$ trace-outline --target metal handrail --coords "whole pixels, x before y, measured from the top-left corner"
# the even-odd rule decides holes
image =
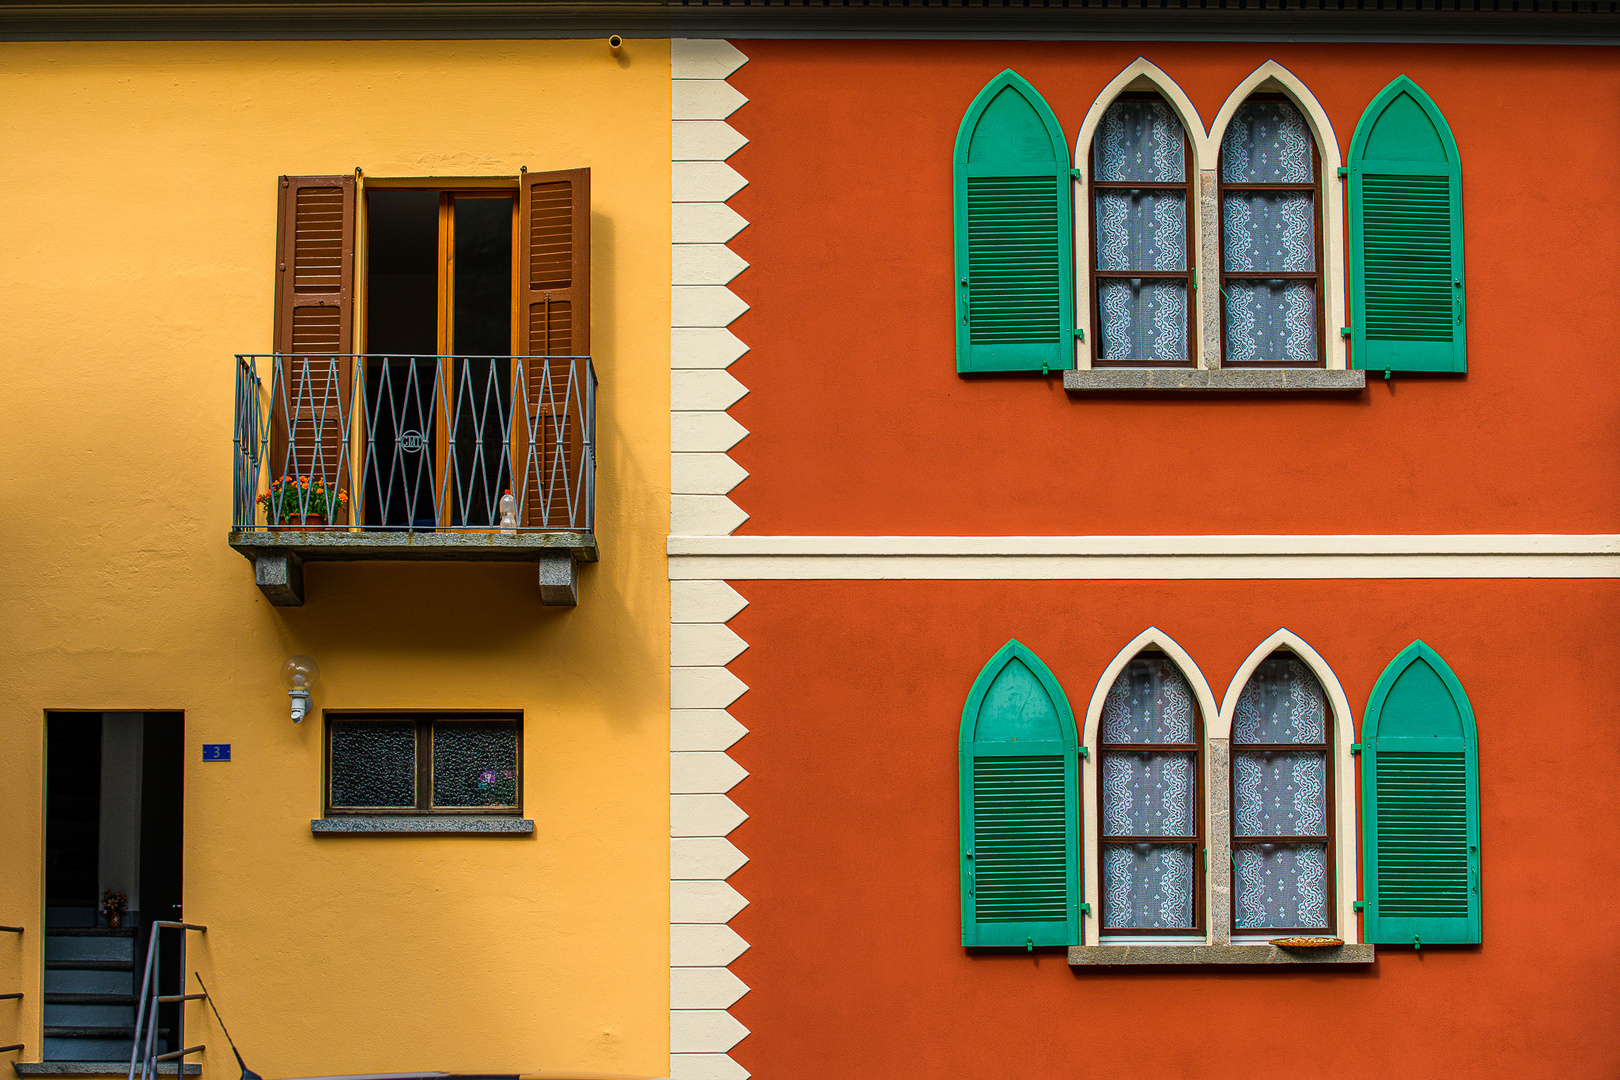
[[[450,355],[277,353],[236,355],[232,528],[343,532],[591,532],[594,528],[596,375],[589,355]],[[515,525],[502,526],[498,505],[505,488],[518,504]]]
[[[25,1050],[25,1044],[19,1044],[0,1045],[0,1053],[19,1052]],[[24,933],[24,928],[20,926],[0,926],[0,932],[8,932],[20,935]],[[0,994],[0,1000],[20,1000],[25,996],[22,992]]]
[[[186,966],[186,931],[206,932],[206,926],[177,921],[159,920],[152,923],[141,993],[138,1000],[128,1080],[135,1080],[138,1065],[142,1080],[150,1080],[158,1063],[179,1059],[205,1049],[203,1044],[155,1056],[159,1004],[192,1000],[202,995],[162,995],[158,992],[160,931],[168,929],[181,930],[179,963],[182,979],[181,988],[183,992]],[[176,1043],[184,1048],[185,1010],[182,1003],[176,1025]],[[183,1063],[178,1070],[184,1072]]]

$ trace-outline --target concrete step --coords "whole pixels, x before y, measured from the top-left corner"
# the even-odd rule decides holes
[[[131,928],[122,928],[117,930],[79,929],[48,930],[45,941],[45,959],[47,966],[56,961],[107,961],[134,962],[135,930]]]
[[[135,1020],[134,996],[117,995],[47,995],[44,1008],[44,1022],[47,1029],[60,1028],[87,1029],[133,1028]],[[112,997],[121,999],[116,1003],[79,1001],[71,1003],[59,1002],[63,996],[73,998],[93,998]]]
[[[135,989],[133,970],[64,969],[51,967],[44,971],[44,988],[47,1002],[52,994],[133,994]]]
[[[133,960],[88,960],[69,959],[65,960],[47,960],[44,966],[47,971],[57,970],[64,971],[110,971],[133,972]]]
[[[88,1077],[127,1077],[129,1063],[127,1057],[122,1060],[112,1061],[70,1061],[66,1060],[35,1062],[16,1062],[13,1067],[18,1076],[42,1076],[46,1077],[63,1076]],[[177,1062],[162,1062],[155,1067],[159,1075],[175,1076],[179,1071]],[[184,1067],[186,1076],[200,1075],[201,1064],[188,1062]]]
[[[133,1046],[131,1038],[97,1038],[55,1037],[47,1034],[43,1042],[43,1058],[48,1061],[56,1060],[77,1061],[99,1061],[122,1060],[127,1068]]]

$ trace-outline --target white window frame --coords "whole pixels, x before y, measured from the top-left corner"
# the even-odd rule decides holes
[[[1197,276],[1197,324],[1191,347],[1195,369],[1217,369],[1222,363],[1219,230],[1215,226],[1220,212],[1216,179],[1221,141],[1237,109],[1254,93],[1280,93],[1299,108],[1316,143],[1321,170],[1322,288],[1326,370],[1347,369],[1347,344],[1341,332],[1345,322],[1345,227],[1343,182],[1338,173],[1343,159],[1327,112],[1302,80],[1274,60],[1267,60],[1241,81],[1224,102],[1207,132],[1190,97],[1168,74],[1145,58],[1138,57],[1107,84],[1088,111],[1077,136],[1074,153],[1075,326],[1082,331],[1075,343],[1077,370],[1091,370],[1096,328],[1091,323],[1091,293],[1095,288],[1090,261],[1092,139],[1109,107],[1125,92],[1157,92],[1177,115],[1186,132],[1193,160],[1189,161],[1189,194],[1196,199],[1189,246]]]
[[[1355,738],[1353,714],[1340,681],[1321,655],[1299,636],[1282,627],[1250,651],[1235,673],[1219,706],[1205,676],[1186,650],[1160,628],[1150,626],[1120,650],[1105,668],[1091,695],[1080,739],[1085,754],[1081,778],[1081,869],[1083,900],[1090,910],[1082,918],[1081,945],[1179,946],[1232,944],[1231,808],[1227,799],[1231,725],[1242,691],[1261,663],[1279,649],[1293,654],[1310,669],[1323,688],[1331,715],[1335,811],[1334,829],[1336,935],[1348,944],[1359,944],[1358,921],[1352,905],[1358,894],[1357,851],[1359,846],[1355,764],[1350,750]],[[1143,651],[1156,649],[1169,658],[1187,679],[1200,709],[1204,743],[1200,812],[1203,816],[1208,856],[1207,872],[1202,873],[1206,928],[1203,936],[1101,935],[1098,743],[1101,716],[1106,697],[1126,665]],[[1238,943],[1262,940],[1238,935]]]

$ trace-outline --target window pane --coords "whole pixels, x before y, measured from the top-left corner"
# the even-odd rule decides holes
[[[1248,102],[1238,109],[1226,131],[1222,145],[1222,181],[1241,183],[1309,183],[1314,181],[1312,138],[1298,109],[1289,102]]]
[[[1178,668],[1163,655],[1139,655],[1129,662],[1107,694],[1102,712],[1102,741],[1108,743],[1191,743],[1193,739],[1194,704],[1191,688]]]
[[[1283,192],[1227,192],[1223,204],[1223,226],[1224,268],[1229,271],[1311,272],[1315,269],[1316,232],[1313,195],[1306,193]]]
[[[1193,878],[1194,850],[1191,845],[1105,845],[1103,875],[1104,905],[1103,924],[1104,930],[1190,928],[1193,923]]]
[[[1191,752],[1169,753],[1131,753],[1114,751],[1103,755],[1102,766],[1104,835],[1113,836],[1190,836],[1194,834],[1194,756]]]
[[[1276,743],[1321,743],[1325,741],[1326,711],[1325,693],[1313,673],[1299,658],[1287,653],[1276,653],[1261,662],[1242,691],[1236,709],[1231,737],[1234,744]]]
[[[1234,836],[1260,836],[1326,835],[1327,829],[1325,766],[1325,751],[1236,751],[1233,755],[1234,781]]]
[[[414,721],[334,721],[331,725],[331,759],[330,804],[335,808],[409,808],[415,805],[416,751]]]
[[[1316,287],[1313,281],[1273,279],[1269,280],[1226,281],[1224,288],[1227,296],[1226,337],[1226,359],[1228,363],[1285,362],[1314,363],[1317,359]]]
[[[1327,850],[1325,845],[1266,845],[1235,847],[1236,876],[1234,903],[1235,924],[1237,928],[1292,929],[1325,929],[1328,925]]]
[[[512,721],[440,721],[433,725],[433,806],[438,807],[516,806],[517,801],[517,724]]]
[[[1153,181],[1182,183],[1185,179],[1185,146],[1182,126],[1173,111],[1163,101],[1120,101],[1111,106],[1103,118],[1094,140],[1094,181],[1109,182]]]
[[[1185,197],[1181,191],[1129,190],[1099,190],[1096,197],[1097,263],[1099,269],[1124,271],[1183,270],[1187,269]]]
[[[1099,356],[1102,361],[1132,360],[1184,361],[1188,358],[1186,282],[1133,279],[1103,279],[1098,282],[1098,305],[1100,320],[1098,331]]]

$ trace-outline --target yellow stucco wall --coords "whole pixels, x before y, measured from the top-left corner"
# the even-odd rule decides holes
[[[631,41],[617,57],[601,41],[0,44],[0,592],[8,662],[0,686],[0,921],[29,927],[21,942],[0,934],[0,989],[24,988],[24,1002],[0,1002],[0,1044],[19,1040],[39,1060],[44,711],[50,709],[185,710],[185,916],[210,927],[191,952],[252,1067],[267,1076],[423,1069],[664,1074],[668,1066],[668,593],[662,546],[668,518],[669,43]],[[485,175],[590,166],[593,186],[593,351],[599,374],[598,564],[582,568],[578,609],[542,608],[532,565],[316,564],[306,567],[307,606],[277,610],[255,589],[250,563],[228,547],[233,353],[270,351],[277,175],[351,172],[358,165],[369,177]],[[299,651],[323,666],[315,708],[498,708],[524,711],[525,816],[535,820],[534,838],[312,838],[308,821],[320,815],[321,723],[290,724],[278,667]],[[191,1008],[188,1035],[208,1044],[204,1075],[234,1075],[224,1040],[204,1008]],[[230,764],[201,764],[202,742],[232,742]]]

